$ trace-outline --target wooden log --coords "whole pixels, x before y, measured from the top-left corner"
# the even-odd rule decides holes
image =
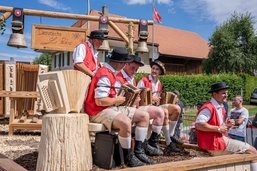
[[[18,164],[12,160],[8,158],[2,154],[0,154],[0,170],[3,171],[27,171],[26,169]]]
[[[91,143],[89,138],[88,125],[88,115],[84,114],[48,114],[43,117],[41,135],[41,139],[39,149],[39,153],[37,161],[37,171],[66,171],[73,170],[71,171],[92,170],[92,160]]]

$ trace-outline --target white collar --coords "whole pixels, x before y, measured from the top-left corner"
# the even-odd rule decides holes
[[[151,74],[149,74],[148,77],[151,82],[155,84],[158,84],[160,82],[159,79],[158,79],[156,83],[155,83],[153,78]]]
[[[222,103],[221,105],[219,104],[218,103],[214,98],[211,98],[210,102],[214,105],[216,109],[219,109],[224,107],[224,105]]]
[[[115,73],[116,71],[112,66],[107,63],[104,63],[103,65],[110,70],[111,70],[112,73]]]

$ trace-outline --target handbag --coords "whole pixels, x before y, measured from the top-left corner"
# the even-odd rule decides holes
[[[96,133],[95,138],[95,143],[93,149],[93,163],[99,167],[106,169],[110,169],[115,167],[117,166],[124,165],[124,161],[123,152],[119,142],[117,134],[113,133],[109,133],[108,131],[106,132],[102,132]]]

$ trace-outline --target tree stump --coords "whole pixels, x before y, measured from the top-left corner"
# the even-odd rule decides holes
[[[91,143],[89,138],[88,125],[89,120],[87,114],[46,114],[43,118],[42,125],[40,146],[39,147],[39,153],[37,161],[37,171],[84,171],[92,169],[92,160]]]

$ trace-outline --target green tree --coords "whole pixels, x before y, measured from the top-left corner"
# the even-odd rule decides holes
[[[205,72],[210,73],[230,72],[237,73],[253,73],[253,70],[257,68],[257,39],[255,33],[254,26],[254,22],[253,18],[250,13],[242,14],[234,13],[230,18],[215,30],[209,41],[209,44],[211,48],[208,59],[204,61],[204,68]]]
[[[35,58],[33,62],[33,64],[40,64],[47,65],[49,68],[50,71],[51,69],[52,56],[48,53],[44,53],[42,54],[38,57]]]

